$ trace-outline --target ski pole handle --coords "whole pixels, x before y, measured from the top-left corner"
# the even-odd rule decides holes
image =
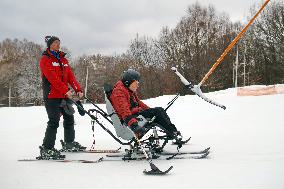
[[[190,87],[192,86],[192,82],[191,84],[187,79],[182,76],[184,75],[182,75],[178,72],[176,67],[172,67],[171,70],[173,70],[180,79],[183,84]]]

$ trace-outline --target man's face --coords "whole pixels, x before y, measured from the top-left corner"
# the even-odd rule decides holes
[[[60,47],[60,41],[59,40],[55,40],[50,46],[50,49],[53,51],[59,51]]]
[[[135,81],[130,84],[129,89],[134,92],[138,89],[139,85],[139,82],[135,80]]]

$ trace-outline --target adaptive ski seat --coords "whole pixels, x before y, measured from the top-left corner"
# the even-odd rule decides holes
[[[77,107],[79,112],[82,116],[86,114],[92,119],[92,127],[93,129],[95,122],[115,140],[122,145],[130,145],[130,150],[127,152],[129,156],[135,151],[139,151],[142,144],[143,148],[149,149],[153,154],[158,153],[162,153],[163,149],[169,140],[173,140],[173,139],[162,126],[155,122],[155,116],[147,120],[146,118],[141,115],[137,115],[138,125],[145,128],[141,136],[137,136],[139,141],[135,140],[135,134],[119,117],[113,107],[109,97],[111,95],[113,88],[110,84],[104,84],[104,88],[106,105],[107,112],[102,109],[86,97],[83,97],[95,107],[94,109],[85,110],[82,105],[82,104],[76,101],[72,100],[72,101]],[[98,118],[97,114],[100,115],[114,127],[116,133],[114,133],[107,128]],[[168,109],[179,96],[179,94],[171,101],[166,109]],[[188,140],[182,141],[184,144],[188,142],[190,138]],[[151,129],[152,133],[148,133]],[[124,141],[120,140],[121,137]]]
[[[120,119],[114,109],[109,98],[112,92],[113,87],[112,86],[108,84],[104,84],[105,97],[106,105],[107,112],[113,123],[117,136],[125,140],[129,140],[133,139],[134,135],[133,131],[124,123]],[[138,125],[143,126],[145,126],[148,122],[146,118],[141,115],[140,114],[137,118],[138,120]]]

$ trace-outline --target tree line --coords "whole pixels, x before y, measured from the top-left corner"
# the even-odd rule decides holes
[[[133,68],[140,72],[142,76],[140,84],[140,95],[143,99],[180,92],[187,93],[183,85],[171,70],[171,66],[178,66],[180,72],[194,84],[198,84],[225,49],[244,26],[245,22],[232,22],[226,13],[220,13],[211,5],[204,7],[196,3],[188,6],[187,11],[174,28],[170,28],[166,26],[162,28],[158,37],[140,36],[139,34],[131,40],[127,50],[124,54],[107,56],[102,54],[85,55],[74,58],[70,56],[69,60],[77,78],[83,89],[87,89],[87,96],[95,102],[100,103],[104,102],[103,84],[106,82],[112,84],[119,80],[123,71],[129,68]],[[284,1],[277,1],[269,4],[244,36],[204,84],[203,91],[214,91],[234,87],[236,80],[236,66],[238,66],[238,86],[262,84],[267,85],[279,83],[284,83]],[[14,39],[5,39],[0,44],[0,104],[17,106],[21,106],[30,103],[38,105],[42,104],[41,80],[39,66],[39,60],[45,47],[30,41]],[[247,21],[251,18],[259,6],[252,6]],[[237,52],[239,65],[235,65]],[[69,52],[67,48],[62,49]]]

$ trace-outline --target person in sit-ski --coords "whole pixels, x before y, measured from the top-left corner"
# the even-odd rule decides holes
[[[151,119],[155,116],[154,122],[160,125],[166,133],[170,139],[174,139],[177,141],[181,141],[181,134],[172,122],[164,109],[160,107],[151,108],[141,101],[138,97],[136,92],[139,86],[140,76],[139,72],[132,69],[127,69],[129,70],[123,72],[122,79],[117,82],[113,88],[110,98],[112,104],[116,112],[119,117],[125,124],[129,126],[132,131],[138,136],[141,137],[145,133],[146,129],[138,125],[137,116],[141,115],[146,118],[150,118]]]

